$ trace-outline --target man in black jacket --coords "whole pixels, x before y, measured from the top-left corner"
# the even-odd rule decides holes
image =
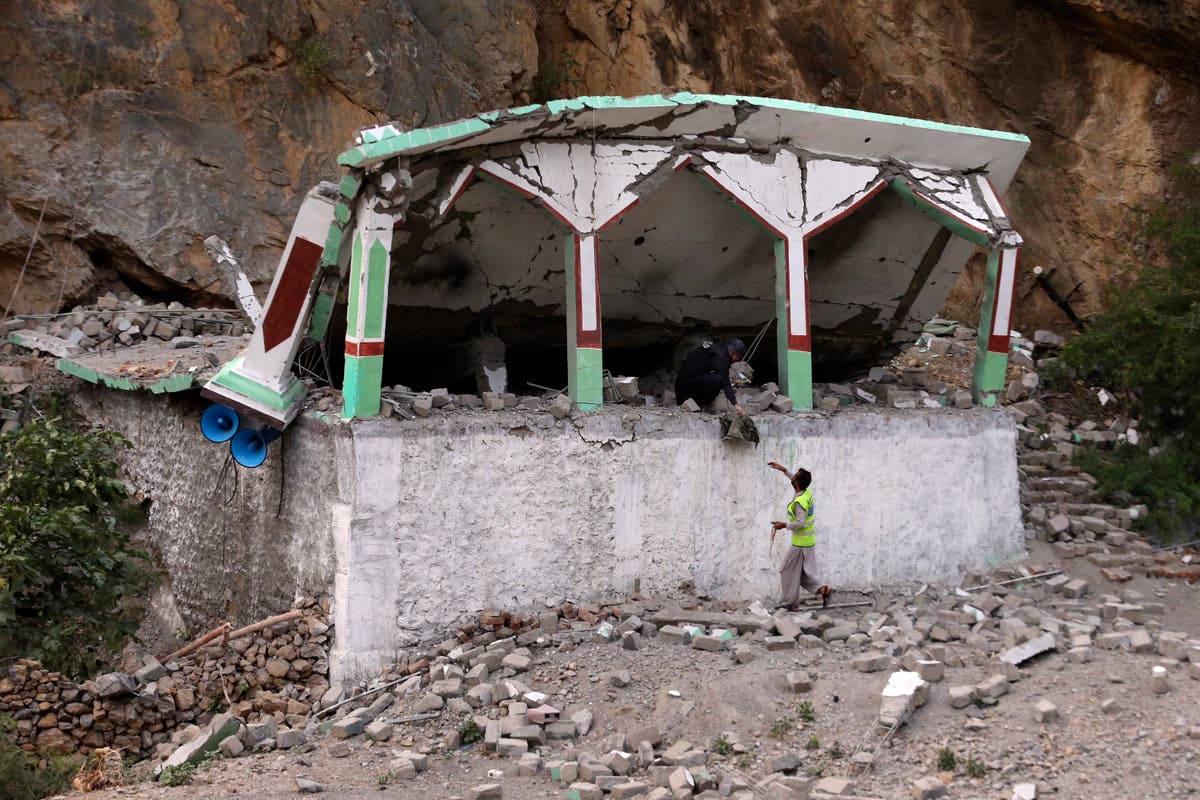
[[[737,402],[735,392],[730,382],[730,366],[744,357],[747,348],[742,340],[733,338],[720,345],[703,344],[690,352],[683,360],[675,383],[676,401],[681,403],[690,398],[703,407],[711,404],[719,392],[723,392],[739,415],[744,415],[744,410]]]

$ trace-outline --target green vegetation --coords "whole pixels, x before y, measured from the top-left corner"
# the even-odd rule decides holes
[[[942,747],[937,754],[937,768],[941,771],[945,771],[950,772],[954,771],[957,765],[957,759],[955,754],[950,748]]]
[[[578,93],[585,85],[581,73],[582,65],[570,55],[565,55],[557,60],[544,64],[533,80],[530,90],[530,98],[532,102],[541,104],[557,98],[570,97]]]
[[[469,744],[483,740],[484,732],[471,717],[467,717],[460,725],[458,729],[459,738],[461,744]]]
[[[329,46],[324,37],[313,34],[290,44],[293,57],[292,64],[297,76],[303,83],[314,84],[323,78],[331,62],[331,55]]]
[[[0,715],[0,796],[8,800],[35,800],[70,790],[70,778],[76,773],[80,759],[75,757],[55,756],[40,758],[23,750],[16,744],[13,736],[14,722],[10,717]]]
[[[819,750],[821,745],[819,739],[816,735],[811,735],[805,745],[805,749],[812,751]]]
[[[1146,502],[1152,512],[1141,528],[1162,542],[1194,535],[1200,515],[1200,371],[1200,227],[1200,167],[1190,166],[1178,169],[1172,196],[1150,215],[1148,233],[1166,258],[1163,268],[1146,268],[1128,288],[1110,294],[1108,311],[1092,320],[1084,332],[1070,340],[1061,359],[1070,374],[1092,385],[1102,385],[1116,392],[1125,408],[1141,420],[1141,429],[1154,443],[1085,453],[1077,463],[1099,479],[1098,491],[1112,503]]]
[[[790,716],[785,716],[774,722],[767,734],[772,738],[779,739],[784,738],[793,728],[795,724],[795,719]]]
[[[182,786],[191,784],[194,778],[197,769],[197,765],[189,762],[185,762],[180,764],[164,767],[158,777],[158,781],[167,786]]]
[[[733,749],[731,744],[726,736],[723,734],[718,736],[713,740],[712,751],[722,756],[727,756],[731,754]]]
[[[118,434],[98,430],[84,431],[56,419],[31,422],[18,431],[0,436],[0,575],[0,652],[36,658],[49,668],[72,674],[90,674],[135,633],[139,610],[130,603],[149,583],[145,553],[131,548],[126,526],[139,513],[128,497],[114,457],[117,449],[129,446]]]
[[[827,749],[826,754],[830,759],[841,759],[845,757],[845,753],[842,748],[839,742],[835,741],[831,747]]]
[[[805,722],[812,723],[815,719],[815,710],[810,701],[803,701],[798,707],[796,712],[799,719]]]
[[[973,756],[969,756],[965,766],[968,777],[975,779],[979,779],[984,777],[988,770],[987,766],[982,762],[976,760]]]

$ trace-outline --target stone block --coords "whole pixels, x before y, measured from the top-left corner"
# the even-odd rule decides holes
[[[794,649],[796,645],[795,639],[791,637],[779,635],[780,636],[768,636],[764,638],[764,644],[767,650],[772,651]]]
[[[391,774],[392,780],[397,782],[410,780],[416,777],[418,773],[413,763],[409,760],[405,758],[395,758],[390,761],[388,770]]]
[[[691,635],[681,627],[669,624],[659,628],[658,636],[664,641],[672,643],[690,643]]]
[[[974,688],[973,699],[996,699],[1008,693],[1010,686],[1008,677],[1004,675],[992,675],[979,683]]]
[[[813,787],[813,791],[836,796],[852,795],[854,788],[854,780],[846,778],[829,777],[819,779]]]
[[[622,688],[628,685],[632,682],[632,676],[628,671],[622,670],[610,674],[608,681],[610,685],[618,688]]]
[[[593,783],[587,782],[576,782],[569,785],[567,791],[567,800],[603,800],[604,796],[604,792],[600,787]]]
[[[965,707],[971,703],[973,699],[974,687],[970,686],[955,686],[949,688],[948,697],[948,702],[952,708],[961,708]]]
[[[529,747],[528,742],[524,740],[503,737],[497,740],[496,750],[497,754],[503,756],[518,757],[528,752]]]
[[[516,653],[511,653],[503,657],[501,664],[502,666],[513,670],[518,673],[528,671],[533,665],[533,659],[528,656]]]
[[[387,741],[391,738],[393,730],[391,724],[384,722],[373,722],[365,728],[364,732],[367,739],[378,742],[382,742]]]
[[[915,671],[920,675],[922,679],[930,683],[939,682],[944,678],[945,672],[945,665],[943,662],[934,660],[923,660],[917,659],[915,666]]]
[[[947,791],[946,785],[936,776],[926,776],[913,782],[912,787],[912,793],[915,800],[934,800],[945,796]]]
[[[725,639],[714,636],[702,635],[693,638],[691,645],[693,648],[711,652],[719,652],[729,649],[729,641]]]
[[[1058,718],[1058,710],[1056,706],[1048,700],[1042,699],[1037,702],[1033,708],[1033,716],[1035,720],[1040,723],[1050,723],[1055,722]]]
[[[866,673],[878,672],[888,669],[891,665],[891,658],[887,653],[873,652],[867,652],[855,656],[852,662],[854,668],[858,671]]]
[[[477,785],[469,789],[467,793],[467,800],[502,800],[503,796],[502,785],[494,783]]]
[[[330,734],[335,738],[343,739],[348,738],[362,734],[365,728],[365,722],[361,717],[355,716],[349,716],[335,722],[330,729]]]

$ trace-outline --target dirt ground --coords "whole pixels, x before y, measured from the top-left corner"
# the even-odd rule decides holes
[[[881,692],[891,670],[861,674],[850,665],[855,652],[842,643],[810,650],[769,651],[755,643],[756,659],[740,666],[726,653],[708,653],[652,637],[639,652],[589,642],[568,650],[537,650],[535,667],[521,677],[567,711],[589,707],[596,717],[592,733],[568,745],[552,742],[540,751],[547,760],[572,757],[575,752],[606,753],[608,735],[653,723],[664,733],[664,746],[682,739],[709,750],[709,772],[763,778],[775,758],[792,752],[802,758],[801,775],[847,776],[850,756],[859,749],[877,753],[872,768],[855,779],[855,797],[909,798],[914,780],[941,772],[951,798],[1011,799],[1015,783],[1036,783],[1038,797],[1072,799],[1196,797],[1200,790],[1200,727],[1200,681],[1190,677],[1187,664],[1170,666],[1171,691],[1159,696],[1150,690],[1150,671],[1161,656],[1095,648],[1093,661],[1077,665],[1058,652],[1041,655],[1023,665],[1020,678],[995,706],[952,709],[947,701],[950,686],[974,684],[996,672],[993,663],[962,641],[950,642],[945,679],[932,685],[928,702],[887,742],[876,722]],[[332,758],[327,736],[295,749],[216,761],[200,768],[191,785],[172,788],[147,782],[91,793],[88,798],[283,798],[297,795],[296,776],[318,781],[330,797],[463,798],[478,783],[499,782],[507,799],[565,797],[566,787],[546,775],[516,777],[516,761],[485,753],[479,744],[448,751],[436,745],[458,721],[442,719],[401,726],[386,745],[354,736],[349,757]],[[1165,606],[1160,628],[1200,639],[1200,608],[1195,585],[1141,576],[1126,584],[1112,584],[1081,558],[1059,565],[1046,545],[1032,541],[1028,567],[1064,566],[1072,576],[1090,580],[1089,600],[1133,591]],[[388,781],[393,750],[428,750],[429,769],[408,782]],[[784,675],[795,669],[806,669],[817,679],[808,694],[789,694]],[[1031,709],[1042,698],[1058,706],[1058,721],[1036,723]],[[869,607],[827,611],[837,622],[858,620]],[[607,674],[628,669],[634,680],[623,689],[608,685]],[[939,769],[939,751],[954,752],[955,769]],[[877,609],[902,598],[897,592],[879,591]],[[797,714],[800,702],[810,703],[815,717],[806,723]],[[721,735],[734,751],[720,756],[712,747]],[[981,778],[967,775],[967,761],[986,768]],[[1115,710],[1101,711],[1102,702],[1115,698]]]

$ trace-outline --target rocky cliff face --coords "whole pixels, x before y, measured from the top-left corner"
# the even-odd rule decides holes
[[[228,239],[254,280],[268,282],[302,194],[315,181],[336,175],[335,157],[358,127],[389,119],[420,126],[551,96],[648,93],[668,89],[767,95],[1027,133],[1034,145],[1008,196],[1010,212],[1026,240],[1017,324],[1062,324],[1061,314],[1033,286],[1027,271],[1037,264],[1058,270],[1054,280],[1064,292],[1082,284],[1074,299],[1081,311],[1095,310],[1118,265],[1141,262],[1138,210],[1164,196],[1171,164],[1200,150],[1200,11],[1194,0],[1046,0],[775,0],[396,0],[367,4],[338,0],[172,2],[168,0],[16,0],[0,8],[0,34],[14,45],[0,54],[0,303],[6,306],[28,253],[30,262],[13,308],[33,311],[72,304],[117,281],[157,298],[228,304],[231,296],[204,253],[201,241],[213,233]],[[982,261],[963,274],[946,311],[974,319]],[[29,250],[39,216],[41,240]]]

